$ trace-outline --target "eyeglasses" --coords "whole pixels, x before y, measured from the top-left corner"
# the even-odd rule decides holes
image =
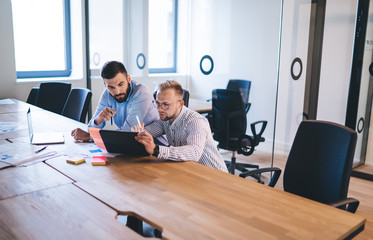
[[[155,100],[152,100],[153,106],[158,109],[160,107],[164,110],[168,110],[171,104],[174,104],[172,103],[161,103]],[[180,101],[182,100],[177,100],[179,101],[173,102],[175,103]]]

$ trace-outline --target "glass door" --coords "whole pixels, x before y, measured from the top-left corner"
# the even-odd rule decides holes
[[[373,166],[373,148],[372,131],[373,127],[372,122],[372,115],[373,83],[373,9],[372,2],[368,1],[360,1],[360,11],[358,11],[357,26],[355,37],[355,56],[359,55],[360,70],[359,74],[361,75],[359,92],[357,108],[356,125],[355,129],[358,134],[357,146],[356,146],[354,162],[354,167],[359,166],[363,164]],[[363,38],[360,41],[361,49],[358,48],[359,38]],[[360,32],[358,26],[362,26]],[[359,49],[361,54],[356,53]]]
[[[188,88],[192,98],[203,100],[211,99],[211,94],[213,89],[221,88],[226,89],[229,79],[242,79],[251,81],[249,100],[251,107],[247,115],[247,124],[260,120],[267,120],[268,124],[263,136],[267,139],[257,147],[255,153],[263,153],[266,161],[262,166],[271,165],[275,118],[279,52],[282,15],[282,1],[278,0],[263,1],[259,0],[193,0],[188,2],[190,10],[189,45],[189,57]],[[252,135],[251,130],[248,124],[247,135]]]
[[[276,131],[276,147],[275,162],[277,157],[287,157],[298,127],[302,120],[308,116],[304,111],[305,100],[306,80],[307,62],[309,41],[311,13],[312,4],[310,0],[302,0],[304,1],[293,0],[289,1],[284,1],[284,8],[282,29],[281,44],[280,73],[277,108]]]

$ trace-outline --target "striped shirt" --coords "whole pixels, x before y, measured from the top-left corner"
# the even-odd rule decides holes
[[[210,127],[207,119],[198,113],[183,106],[181,112],[172,124],[167,121],[157,120],[144,128],[154,137],[157,137],[166,134],[170,146],[159,146],[159,153],[158,158],[167,159],[177,161],[194,161],[207,166],[226,172],[228,171],[226,166],[222,158],[212,137]]]

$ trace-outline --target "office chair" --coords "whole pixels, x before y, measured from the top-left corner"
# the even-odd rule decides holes
[[[298,129],[285,166],[283,181],[284,190],[288,192],[326,204],[346,210],[354,213],[357,209],[359,204],[358,200],[351,198],[347,198],[347,196],[355,149],[357,136],[356,132],[347,127],[331,122],[312,120],[302,121]],[[248,171],[240,174],[240,178],[264,172],[259,170],[255,170],[252,172]],[[269,169],[276,172],[275,168]]]
[[[184,89],[183,90],[183,96],[184,106],[188,107],[189,101],[189,91]],[[156,99],[157,93],[157,92],[156,90],[153,94],[153,98]]]
[[[91,90],[84,88],[73,88],[71,90],[64,107],[62,113],[62,115],[83,123],[85,123],[85,121],[89,106],[91,100],[92,94]]]
[[[33,105],[36,105],[37,100],[39,91],[39,87],[34,87],[31,89],[26,102]]]
[[[37,106],[46,110],[48,110],[58,114],[61,114],[65,104],[71,88],[71,83],[57,82],[42,82],[44,83],[40,83],[39,92],[36,104]]]
[[[249,96],[251,85],[251,81],[247,80],[235,79],[230,79],[228,82],[226,89],[229,90],[236,91],[240,92],[242,99],[242,100],[245,104],[245,110],[247,114],[251,106],[251,103],[249,103]],[[207,115],[205,116],[208,120],[210,124],[211,127],[212,123],[212,113],[207,113]],[[210,99],[206,101],[210,101],[213,99]]]
[[[258,121],[251,124],[251,128],[253,136],[246,135],[247,120],[246,119],[246,105],[242,99],[240,91],[236,91],[221,89],[214,89],[212,92],[212,123],[211,127],[213,131],[213,136],[214,140],[218,141],[218,148],[232,151],[231,161],[225,161],[230,173],[234,174],[235,170],[236,169],[242,172],[248,171],[246,168],[258,168],[258,165],[240,163],[236,163],[236,159],[235,155],[236,153],[248,156],[252,154],[257,145],[265,140],[262,136],[267,124],[267,121]],[[256,125],[261,126],[258,134],[256,131]],[[260,176],[252,176],[259,180]]]
[[[247,113],[249,111],[251,104],[250,102],[249,104],[249,96],[251,85],[251,81],[247,80],[235,79],[230,79],[227,85],[226,89],[228,90],[239,91],[241,94],[243,100],[246,105],[245,109]]]

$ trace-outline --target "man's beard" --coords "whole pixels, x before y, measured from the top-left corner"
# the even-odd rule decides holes
[[[174,114],[170,116],[166,116],[162,119],[160,120],[164,121],[168,121],[171,120],[175,118],[175,114]]]
[[[172,119],[174,117],[170,116],[168,116],[163,119],[160,120],[164,121],[168,121]]]
[[[129,95],[131,89],[130,87],[130,83],[128,83],[128,85],[126,93],[117,94],[113,96],[113,95],[110,94],[115,100],[116,101],[119,103],[122,103],[126,101]]]

